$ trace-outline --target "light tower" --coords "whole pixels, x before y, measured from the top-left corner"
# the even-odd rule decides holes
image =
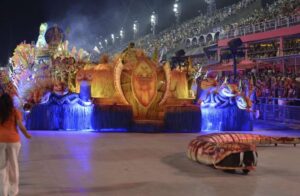
[[[101,50],[103,47],[102,42],[100,40],[99,43],[98,43],[100,47]]]
[[[120,38],[122,42],[125,36],[125,33],[123,27],[122,27],[120,31]]]
[[[111,34],[112,44],[116,43],[115,42],[115,38],[114,34]]]
[[[120,44],[122,44],[124,40],[125,36],[125,32],[123,28],[123,26],[120,31]]]
[[[135,20],[133,24],[133,38],[136,39],[138,35],[139,29],[139,25],[137,20]]]
[[[216,1],[214,0],[206,0],[204,1],[208,4],[207,11],[208,15],[212,15],[213,13],[216,9]]]
[[[153,34],[154,36],[156,32],[156,28],[158,20],[157,14],[153,11],[153,12],[150,18],[151,28],[151,30]]]
[[[177,25],[178,23],[179,25],[181,13],[181,8],[180,1],[179,0],[175,0],[174,4],[173,5],[173,11],[175,15]]]

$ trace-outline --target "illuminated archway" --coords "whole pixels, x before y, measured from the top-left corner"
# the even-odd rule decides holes
[[[192,43],[191,39],[189,38],[187,39],[186,39],[185,43],[186,47],[191,47]]]
[[[198,41],[197,37],[193,37],[192,40],[192,46],[197,46],[198,45]]]

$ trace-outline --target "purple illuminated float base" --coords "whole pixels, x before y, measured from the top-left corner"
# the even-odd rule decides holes
[[[57,95],[53,93],[49,98],[47,102],[43,104],[39,104],[35,105],[29,113],[25,116],[25,120],[27,129],[32,130],[87,130],[92,128],[91,125],[90,120],[92,116],[93,106],[90,102],[85,102],[79,98],[78,94]]]
[[[132,106],[126,105],[117,104],[111,105],[95,105],[86,101],[82,100],[78,94],[69,94],[61,96],[52,93],[48,101],[43,104],[38,104],[33,107],[30,113],[25,116],[26,126],[29,130],[56,130],[89,131],[112,132],[141,132],[145,133],[166,132],[199,132],[201,127],[201,112],[199,106],[167,107],[163,120],[152,120],[134,121]]]
[[[199,109],[198,106],[172,107],[167,107],[165,113],[164,121],[158,123],[136,122],[133,119],[133,114],[131,106],[125,105],[111,105],[101,106],[90,104],[81,100],[77,94],[71,94],[60,96],[52,94],[46,104],[39,104],[33,107],[31,112],[26,117],[26,125],[28,129],[33,130],[91,130],[107,132],[199,132],[201,126],[201,131],[253,131],[253,126],[252,113],[245,110],[241,110],[235,105],[222,108],[215,108],[211,107]]]
[[[245,110],[240,110],[237,106],[233,105],[234,106],[229,106],[222,108],[215,108],[211,107],[203,108],[201,109],[202,117],[202,125],[201,130],[202,132],[219,131],[252,131],[253,129],[253,122],[252,113]]]

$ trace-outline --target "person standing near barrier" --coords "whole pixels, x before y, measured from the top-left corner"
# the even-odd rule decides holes
[[[20,149],[21,145],[20,141],[20,137],[18,133],[17,126],[19,128],[26,138],[30,139],[31,135],[27,131],[22,122],[21,113],[17,110],[14,107],[12,98],[8,94],[4,93],[5,94],[0,95],[0,196],[14,196],[18,194],[19,190],[19,175],[18,156]]]

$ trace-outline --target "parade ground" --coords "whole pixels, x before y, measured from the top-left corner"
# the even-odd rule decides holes
[[[300,146],[295,147],[286,145],[258,147],[258,164],[257,169],[247,175],[226,173],[192,161],[186,157],[185,151],[188,144],[198,133],[166,134],[121,133],[77,132],[52,131],[31,131],[33,137],[31,141],[23,140],[20,156],[20,168],[21,172],[20,187],[21,196],[68,196],[87,195],[96,196],[100,195],[123,196],[144,196],[217,195],[241,195],[245,196],[264,195],[280,196],[284,195],[293,196],[299,195],[300,166]],[[258,122],[253,133],[268,135],[300,136],[300,131],[297,131],[298,127],[289,126],[283,124],[270,125]],[[275,130],[276,127],[280,129],[285,128],[289,130]]]

